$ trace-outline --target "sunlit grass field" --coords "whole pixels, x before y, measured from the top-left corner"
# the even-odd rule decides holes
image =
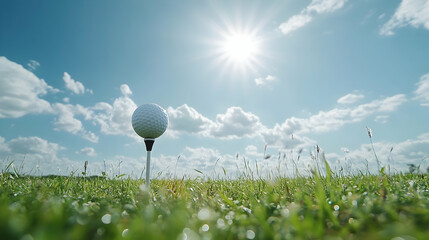
[[[146,188],[143,180],[116,178],[60,176],[42,177],[21,176],[17,174],[4,172],[1,176],[0,199],[0,239],[204,239],[419,239],[429,239],[429,183],[427,174],[404,174],[388,175],[381,171],[378,175],[363,174],[351,176],[334,174],[328,167],[321,177],[316,170],[312,176],[288,178],[284,177],[265,179],[244,176],[237,179],[161,179],[152,181],[150,190]]]

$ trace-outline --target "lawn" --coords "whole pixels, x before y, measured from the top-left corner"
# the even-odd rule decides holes
[[[323,177],[314,171],[313,176],[289,178],[281,177],[266,179],[243,177],[235,179],[161,179],[152,181],[150,191],[146,188],[143,180],[119,178],[60,176],[43,177],[23,176],[12,173],[3,173],[0,177],[1,181],[0,194],[0,230],[2,239],[205,239],[429,239],[429,174],[403,174],[387,175],[382,172],[378,175],[363,174],[348,176],[333,174],[329,169]]]

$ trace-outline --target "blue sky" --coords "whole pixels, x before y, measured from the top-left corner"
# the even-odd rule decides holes
[[[89,174],[100,174],[103,170],[114,176],[120,172],[139,177],[145,166],[145,145],[132,130],[130,122],[132,113],[139,104],[154,102],[167,109],[170,121],[168,131],[156,141],[153,153],[154,174],[181,176],[202,176],[196,169],[211,177],[223,174],[222,166],[230,177],[244,170],[244,158],[254,169],[257,164],[263,175],[277,173],[292,174],[295,165],[303,175],[316,165],[317,144],[335,169],[353,173],[359,170],[377,170],[377,165],[369,141],[366,126],[372,129],[375,150],[383,166],[391,165],[392,171],[406,171],[408,163],[421,164],[424,171],[429,163],[426,157],[429,153],[429,1],[421,0],[384,1],[311,0],[303,1],[177,1],[1,1],[0,9],[0,157],[2,170],[10,161],[25,174],[68,174],[72,171],[81,172],[85,161],[89,162]]]

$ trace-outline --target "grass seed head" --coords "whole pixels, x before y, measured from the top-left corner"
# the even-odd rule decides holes
[[[372,130],[370,128],[366,127],[367,131],[369,137],[372,138]]]

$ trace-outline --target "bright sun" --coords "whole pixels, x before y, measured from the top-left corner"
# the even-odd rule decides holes
[[[221,50],[226,57],[233,62],[238,63],[248,62],[254,59],[258,52],[258,43],[256,39],[252,35],[248,34],[239,33],[235,33],[229,35],[225,37]]]
[[[264,45],[266,40],[260,36],[257,28],[235,28],[231,26],[226,26],[226,28],[220,29],[222,28],[217,29],[219,38],[211,40],[210,41],[213,47],[210,55],[214,57],[214,66],[221,67],[220,72],[221,75],[228,73],[229,74],[239,74],[243,76],[249,76],[260,71],[264,66],[263,61],[266,57]]]

